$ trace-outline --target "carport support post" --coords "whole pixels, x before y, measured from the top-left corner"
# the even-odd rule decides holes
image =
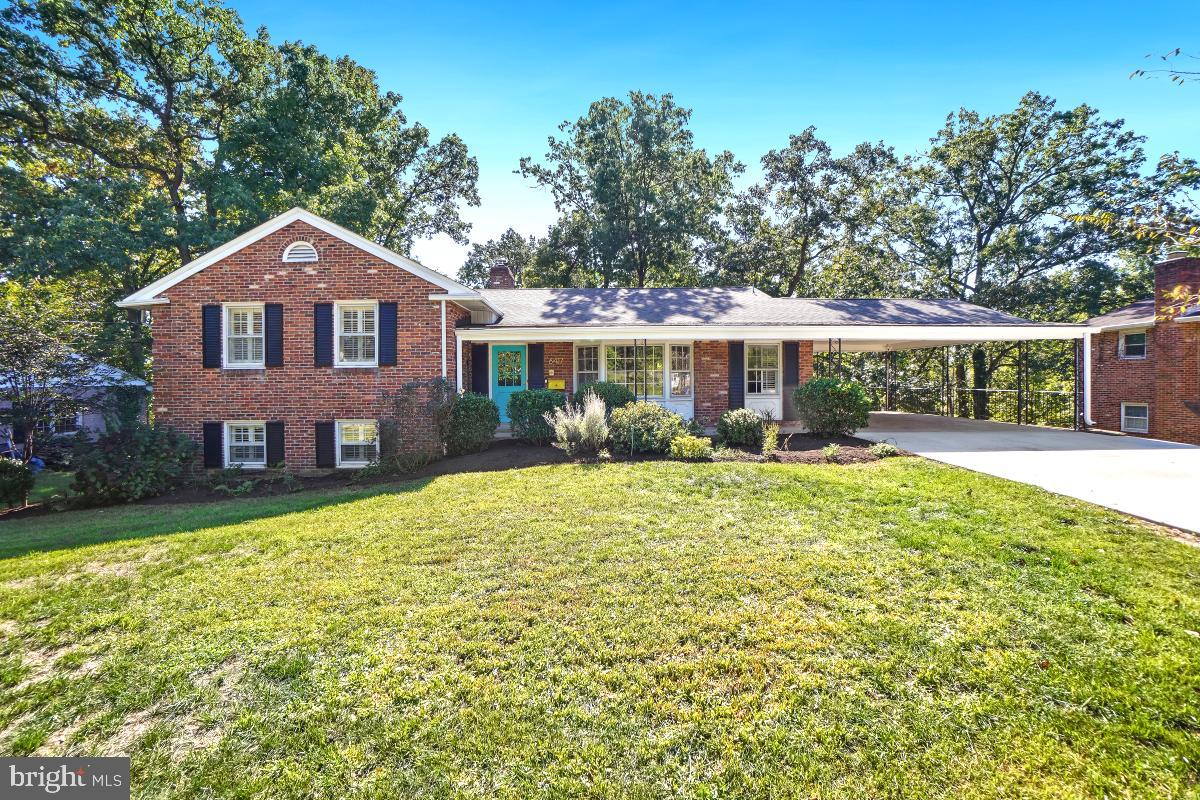
[[[1017,349],[1017,425],[1024,424],[1025,420],[1024,407],[1025,403],[1024,384],[1025,354],[1025,342],[1017,342]]]
[[[885,411],[894,411],[893,383],[894,373],[894,360],[895,352],[890,350],[885,352]]]

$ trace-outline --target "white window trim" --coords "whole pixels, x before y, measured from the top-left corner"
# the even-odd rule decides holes
[[[748,342],[744,344],[743,363],[743,385],[746,397],[754,398],[777,398],[782,396],[783,366],[782,342]],[[749,377],[750,365],[749,352],[752,347],[771,347],[775,347],[777,359],[775,391],[768,393],[750,393],[749,388]]]
[[[225,468],[239,467],[245,470],[260,469],[266,469],[267,447],[265,421],[257,420],[234,420],[224,422],[223,435],[223,448],[224,464]],[[231,433],[231,428],[238,425],[248,425],[261,426],[263,430],[263,463],[247,462],[236,462],[231,459],[230,451],[233,445]]]
[[[572,352],[572,374],[575,391],[579,391],[578,364],[578,350],[582,347],[598,347],[598,381],[604,382],[608,381],[606,350],[607,346],[662,346],[664,350],[663,369],[663,395],[648,396],[649,401],[688,403],[694,402],[696,391],[695,381],[696,349],[694,341],[661,341],[649,340],[644,342],[639,340],[585,341],[574,342]],[[670,391],[670,349],[672,345],[689,347],[691,352],[691,361],[692,393],[688,395],[673,396]],[[638,400],[643,399],[639,393]]]
[[[1145,360],[1149,352],[1149,340],[1148,329],[1132,329],[1121,331],[1119,335],[1119,358],[1126,360]],[[1125,337],[1131,334],[1142,334],[1145,336],[1144,343],[1145,352],[1141,355],[1126,355]]]
[[[695,379],[695,361],[696,357],[694,343],[667,343],[665,351],[665,364],[666,372],[664,384],[664,390],[667,394],[667,399],[682,401],[693,401],[696,392]],[[689,384],[691,391],[687,394],[676,397],[671,390],[671,377],[676,372],[682,373],[682,370],[673,370],[671,362],[671,347],[687,346],[689,356],[689,368],[686,372],[689,376]]]
[[[1122,432],[1142,434],[1149,434],[1150,420],[1149,403],[1141,402],[1122,402],[1120,405],[1120,428]],[[1142,407],[1146,409],[1146,414],[1145,418],[1146,430],[1131,430],[1126,427],[1126,408],[1131,406],[1134,407]]]
[[[380,335],[379,303],[375,300],[349,300],[335,302],[334,327],[334,367],[339,368],[373,368],[378,366]],[[375,338],[374,358],[369,362],[346,362],[341,359],[340,339],[342,335],[342,318],[343,308],[372,307],[375,313]]]
[[[281,261],[284,263],[317,263],[319,260],[319,255],[315,246],[310,242],[306,240],[298,240],[288,245],[283,253]],[[294,249],[302,245],[312,248],[313,254],[313,258],[297,258],[293,259],[290,257]]]
[[[379,453],[379,434],[378,421],[373,419],[335,419],[335,464],[337,468],[358,469],[368,466],[372,461],[353,461],[343,462],[341,455],[342,439],[342,426],[346,424],[372,424],[376,427],[375,450],[377,457]]]
[[[222,341],[222,368],[231,370],[240,369],[265,369],[266,341],[265,303],[244,302],[240,303],[226,303],[222,305],[221,335]],[[253,310],[262,314],[263,360],[255,362],[245,362],[231,363],[229,351],[229,339],[231,334],[230,315],[234,310]]]

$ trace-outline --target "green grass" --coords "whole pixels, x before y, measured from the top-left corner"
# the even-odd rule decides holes
[[[502,473],[457,475],[387,487],[195,505],[130,507],[0,522],[0,753],[132,753],[135,797],[927,797],[1197,796],[1200,732],[1200,552],[1113,513],[1011,483],[914,459],[892,459],[856,467],[655,463],[545,467]]]
[[[73,479],[73,473],[53,470],[44,470],[36,474],[34,487],[30,493],[29,498],[30,504],[48,501],[56,495],[66,497],[71,494],[71,486]]]

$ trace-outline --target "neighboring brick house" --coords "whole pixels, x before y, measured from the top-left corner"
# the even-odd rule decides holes
[[[1088,320],[1089,332],[1088,426],[1184,443],[1200,444],[1200,316],[1186,300],[1200,294],[1200,259],[1175,252],[1155,266],[1155,296]]]
[[[622,383],[638,394],[710,426],[729,408],[747,407],[792,420],[791,390],[812,375],[814,352],[891,350],[979,341],[1080,338],[1083,327],[1036,323],[959,301],[894,299],[850,300],[774,298],[749,288],[519,289],[506,265],[493,266],[487,289],[473,289],[303,210],[295,208],[203,256],[125,299],[120,305],[152,312],[155,419],[181,430],[202,444],[206,467],[280,465],[299,470],[362,466],[377,456],[379,420],[395,413],[387,397],[408,385],[423,387],[442,377],[457,390],[473,390],[495,399],[504,422],[508,396],[529,387],[572,392],[596,379]],[[416,449],[431,447],[435,431],[418,406],[403,417],[402,445]]]

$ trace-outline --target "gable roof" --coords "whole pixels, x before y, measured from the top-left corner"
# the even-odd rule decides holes
[[[444,290],[451,298],[480,300],[478,292],[408,257],[398,254],[343,227],[301,208],[297,207],[283,213],[197,258],[118,302],[118,306],[128,308],[151,307],[169,302],[162,293],[206,268],[294,222],[303,222],[321,231],[339,238],[381,260],[390,263],[415,275]]]
[[[1153,326],[1155,322],[1156,312],[1154,298],[1145,298],[1134,303],[1098,316],[1088,319],[1085,324],[1091,327],[1103,330],[1110,330],[1140,325]]]
[[[501,320],[488,328],[638,326],[692,326],[696,325],[741,326],[904,325],[975,326],[1030,326],[1038,323],[959,300],[940,299],[930,300],[897,298],[845,299],[800,298],[775,298],[753,288],[661,288],[639,289],[611,288],[550,288],[532,289],[479,290],[486,301],[501,314]]]

